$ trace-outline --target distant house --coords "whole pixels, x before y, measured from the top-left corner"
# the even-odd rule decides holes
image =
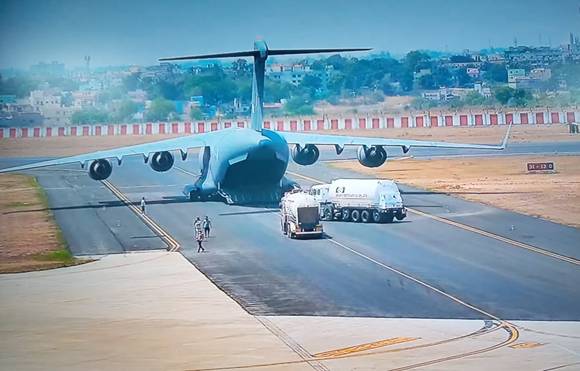
[[[480,69],[478,68],[473,67],[469,67],[466,69],[466,73],[472,78],[478,78],[480,74]]]
[[[299,85],[307,74],[310,74],[312,71],[309,66],[301,64],[286,65],[276,64],[268,66],[266,73],[267,76],[272,79],[278,81],[288,83],[295,85]]]
[[[0,112],[0,127],[36,126],[40,126],[44,123],[44,119],[42,115],[29,104],[7,104]]]

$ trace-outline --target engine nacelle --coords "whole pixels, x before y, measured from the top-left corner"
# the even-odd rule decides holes
[[[357,152],[357,156],[358,160],[363,166],[372,168],[381,166],[386,162],[387,158],[387,153],[385,149],[381,146],[373,146],[369,147],[365,146],[360,146]]]
[[[174,163],[174,157],[171,153],[167,151],[162,152],[155,152],[150,160],[150,165],[152,169],[158,172],[164,172],[170,170]]]
[[[102,180],[106,179],[111,175],[112,171],[112,165],[108,160],[104,159],[99,159],[92,162],[89,167],[89,175],[92,179],[97,180]]]
[[[292,149],[291,153],[293,159],[297,164],[302,165],[311,165],[315,163],[318,159],[320,154],[318,149],[315,145],[309,144],[302,148],[298,143]]]

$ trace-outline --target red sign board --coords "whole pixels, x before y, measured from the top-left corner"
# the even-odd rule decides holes
[[[539,163],[527,163],[527,170],[531,172],[532,171],[555,171],[555,166],[553,162],[543,162]]]

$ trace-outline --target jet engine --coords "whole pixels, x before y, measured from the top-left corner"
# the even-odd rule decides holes
[[[373,146],[369,147],[365,146],[360,146],[357,152],[357,156],[358,160],[363,166],[372,168],[380,166],[386,162],[387,158],[387,153],[385,149],[381,146]]]
[[[150,165],[152,169],[158,172],[164,172],[170,170],[174,163],[174,156],[170,152],[166,151],[160,152],[155,152],[152,157],[150,161]]]
[[[102,180],[107,179],[111,175],[112,171],[112,165],[108,160],[104,159],[99,159],[92,162],[89,167],[89,176],[94,180]]]
[[[318,149],[315,145],[309,144],[303,147],[297,144],[292,148],[291,154],[293,159],[297,164],[302,165],[311,165],[315,163],[318,159],[320,154]]]

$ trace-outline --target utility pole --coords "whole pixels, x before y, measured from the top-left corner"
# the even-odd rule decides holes
[[[86,67],[86,72],[87,76],[90,75],[90,63],[91,57],[89,55],[85,55],[87,56],[84,56],[84,59]]]

